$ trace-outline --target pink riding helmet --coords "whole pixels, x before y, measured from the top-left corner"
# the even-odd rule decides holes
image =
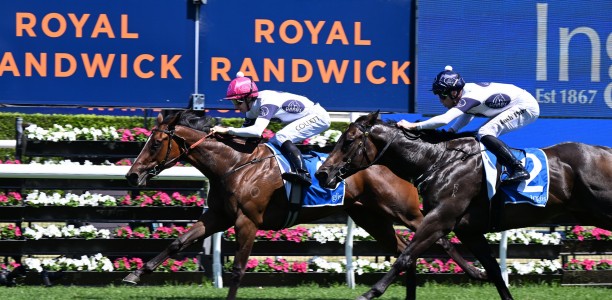
[[[235,79],[231,81],[227,89],[226,97],[223,99],[230,100],[239,100],[247,96],[258,97],[258,89],[255,83],[248,77],[244,77],[244,73],[238,72]]]

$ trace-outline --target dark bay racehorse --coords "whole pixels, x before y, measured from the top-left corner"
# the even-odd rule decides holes
[[[209,180],[208,208],[188,232],[177,239],[166,249],[148,262],[140,269],[127,276],[123,281],[137,283],[143,273],[151,272],[170,256],[201,239],[235,226],[237,246],[227,299],[235,299],[240,281],[244,274],[247,261],[258,229],[278,230],[283,227],[290,209],[278,164],[272,152],[263,144],[230,137],[206,134],[213,124],[210,119],[197,117],[192,111],[182,111],[164,118],[159,114],[157,126],[126,176],[132,185],[143,186],[153,177],[163,170],[172,167],[180,160],[187,161],[205,175]],[[418,194],[414,186],[396,176],[384,166],[376,166],[357,174],[346,181],[346,198],[343,206],[331,206],[312,208],[302,208],[295,224],[306,223],[344,210],[361,227],[370,233],[381,245],[398,254],[406,248],[406,241],[394,232],[394,221],[416,230],[423,218],[419,208]],[[443,238],[439,242],[454,260],[471,276],[478,279],[486,279],[486,275],[470,265],[458,254],[447,239]]]
[[[480,147],[476,139],[471,136],[432,130],[422,131],[406,131],[379,121],[377,112],[359,118],[356,122],[350,124],[327,159],[315,174],[322,186],[332,186],[341,178],[349,178],[358,171],[385,165],[405,180],[414,180],[423,199],[425,218],[410,243],[387,274],[359,299],[369,299],[382,295],[388,286],[405,267],[413,262],[438,239],[453,230],[483,265],[490,279],[495,285],[502,299],[513,299],[502,278],[499,265],[492,255],[483,233],[536,225],[557,216],[572,215],[581,225],[591,225],[612,230],[612,148],[575,143],[562,143],[543,149],[549,160],[549,199],[545,207],[537,207],[526,204],[505,205],[501,216],[491,217]],[[492,231],[489,225],[492,218],[498,218],[499,227]]]

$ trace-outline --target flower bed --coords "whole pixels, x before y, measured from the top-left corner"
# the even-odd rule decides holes
[[[133,206],[137,207],[160,206],[192,206],[203,207],[205,204],[205,199],[196,194],[184,195],[180,193],[176,192],[169,194],[164,192],[158,191],[140,192],[140,195],[133,197],[127,194],[118,198],[113,196],[87,192],[79,195],[70,193],[63,194],[56,192],[49,194],[35,190],[24,197],[18,193],[12,192],[8,194],[6,203],[11,203],[10,205],[23,205],[35,207],[48,206],[69,206],[73,207],[94,206],[102,206],[106,207],[117,206]],[[4,193],[0,193],[0,204],[2,197]],[[3,205],[8,206],[9,204]]]

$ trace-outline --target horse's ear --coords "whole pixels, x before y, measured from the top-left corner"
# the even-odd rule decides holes
[[[164,118],[164,116],[162,112],[160,112],[157,117],[157,123],[158,125],[161,124]]]
[[[371,113],[367,116],[367,120],[368,125],[373,126],[376,122],[378,118],[380,110],[376,110],[378,111]]]

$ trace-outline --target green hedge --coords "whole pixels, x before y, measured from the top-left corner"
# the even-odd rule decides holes
[[[69,124],[76,128],[91,128],[89,127],[99,128],[112,126],[118,129],[123,128],[130,128],[140,127],[151,128],[155,125],[156,118],[133,117],[121,116],[91,115],[75,115],[53,114],[34,114],[12,113],[0,113],[0,140],[13,140],[15,137],[15,122],[17,117],[21,117],[24,123],[35,124],[40,127],[45,128],[51,128],[54,124],[63,125]],[[223,126],[240,127],[245,119],[241,118],[227,118],[221,120]],[[0,160],[11,159],[14,157],[14,149],[0,149]],[[344,131],[349,123],[347,122],[332,122],[330,129]],[[282,128],[282,124],[273,121],[267,128],[275,132]]]

